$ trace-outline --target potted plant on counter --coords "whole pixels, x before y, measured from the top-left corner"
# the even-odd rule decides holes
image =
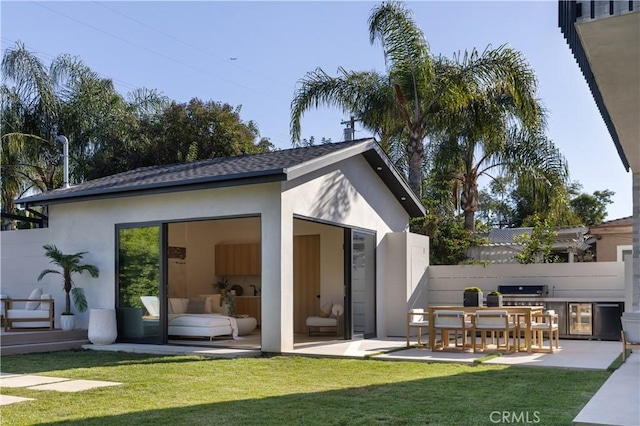
[[[463,295],[464,297],[463,302],[463,306],[468,307],[477,307],[482,306],[483,294],[482,290],[478,287],[465,287]]]
[[[214,285],[219,291],[222,296],[220,297],[224,298],[226,296],[229,283],[227,279],[223,278],[219,279]]]
[[[487,301],[486,303],[487,307],[502,307],[503,305],[503,297],[501,293],[497,291],[491,291],[487,296]]]
[[[65,292],[65,309],[61,314],[61,328],[64,330],[73,330],[75,323],[75,318],[71,308],[71,296],[73,296],[74,304],[79,313],[87,311],[87,301],[83,289],[74,285],[71,274],[87,272],[94,278],[99,277],[99,269],[95,266],[81,263],[82,258],[88,252],[81,252],[73,254],[64,254],[54,245],[43,245],[45,252],[45,256],[49,258],[51,263],[61,268],[61,270],[49,269],[43,270],[38,277],[38,282],[46,275],[50,273],[60,274],[63,278],[63,288]]]

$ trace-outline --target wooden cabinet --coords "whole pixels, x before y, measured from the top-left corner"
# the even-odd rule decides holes
[[[249,244],[221,244],[215,246],[215,272],[217,276],[257,276],[261,275],[261,268],[260,243],[251,243]]]
[[[257,325],[260,326],[261,322],[261,300],[260,296],[237,296],[235,300],[236,300],[236,315],[245,314],[256,319],[257,321]]]

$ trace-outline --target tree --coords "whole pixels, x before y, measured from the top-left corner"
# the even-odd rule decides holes
[[[65,55],[57,56],[47,68],[42,61],[18,42],[15,48],[6,50],[2,60],[3,80],[14,84],[2,84],[2,196],[4,213],[14,213],[13,200],[29,190],[44,191],[56,188],[61,182],[62,146],[55,141],[58,135],[66,133],[70,141],[70,155],[73,159],[72,179],[83,180],[86,160],[100,145],[101,139],[96,131],[106,131],[119,123],[120,114],[114,117],[114,111],[119,111],[124,104],[109,80],[101,78],[79,59]]]
[[[554,238],[557,234],[552,223],[549,219],[541,219],[538,215],[534,215],[533,221],[534,223],[532,234],[523,234],[514,238],[514,242],[521,244],[523,248],[521,252],[517,253],[514,257],[518,262],[523,264],[540,263],[559,263],[559,258],[552,254],[552,248]]]
[[[74,303],[79,312],[85,312],[87,308],[87,301],[83,289],[76,286],[72,279],[72,274],[87,272],[95,279],[99,276],[99,269],[93,265],[81,264],[82,257],[88,252],[81,252],[73,254],[64,254],[54,245],[43,245],[45,251],[45,255],[51,259],[50,263],[60,267],[62,271],[51,269],[46,269],[42,271],[38,277],[38,282],[46,275],[50,273],[58,274],[63,276],[63,288],[65,292],[65,310],[61,313],[64,315],[72,315],[71,308],[70,294],[73,295]]]
[[[581,193],[578,195],[573,197],[570,202],[571,206],[579,217],[584,225],[588,226],[602,223],[607,216],[606,207],[613,202],[611,199],[616,192],[606,189],[602,191],[594,191],[593,194]]]
[[[300,119],[306,110],[321,105],[330,105],[339,107],[360,119],[365,127],[385,134],[388,139],[381,141],[384,147],[401,128],[406,139],[406,146],[409,184],[416,194],[421,195],[422,171],[425,157],[424,140],[426,136],[441,128],[443,119],[448,113],[457,111],[473,100],[478,88],[490,84],[501,89],[503,93],[511,95],[518,107],[523,109],[530,101],[529,93],[535,79],[520,53],[502,46],[497,49],[487,49],[480,55],[475,50],[451,61],[441,57],[436,58],[431,55],[427,41],[413,19],[412,12],[397,2],[385,2],[372,10],[369,20],[370,43],[378,42],[383,46],[388,72],[386,76],[375,72],[348,72],[340,67],[338,77],[331,77],[320,68],[307,74],[301,81],[291,105],[291,135],[294,142],[300,139]]]
[[[566,161],[553,142],[547,139],[542,132],[545,120],[544,109],[536,98],[537,83],[534,73],[519,53],[513,52],[504,56],[509,74],[508,79],[462,80],[459,84],[466,95],[466,103],[457,110],[448,113],[445,119],[447,123],[444,129],[432,138],[434,149],[434,169],[453,180],[453,194],[456,205],[464,212],[466,229],[473,231],[475,216],[479,203],[478,181],[483,175],[493,179],[506,175],[514,177],[518,185],[533,188],[536,197],[549,199],[559,184],[564,186],[568,172]],[[474,55],[479,55],[473,51],[470,56],[452,61],[451,66],[464,68],[466,64],[475,62]],[[515,85],[518,89],[507,89],[509,84]]]

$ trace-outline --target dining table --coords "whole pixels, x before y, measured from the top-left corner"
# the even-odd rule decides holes
[[[475,306],[470,307],[466,306],[451,306],[453,305],[439,306],[435,305],[428,307],[429,329],[429,348],[433,351],[435,347],[435,341],[434,316],[436,311],[443,310],[447,310],[462,311],[471,316],[474,316],[476,312],[483,310],[494,310],[507,311],[509,315],[512,315],[515,323],[519,325],[516,338],[518,339],[518,343],[516,347],[518,351],[526,350],[530,354],[532,350],[531,334],[534,315],[542,313],[545,307],[539,306],[505,306],[497,307]],[[524,348],[520,348],[520,331],[525,331],[524,339],[525,343]]]

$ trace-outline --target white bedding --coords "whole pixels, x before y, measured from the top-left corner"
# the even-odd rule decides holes
[[[186,328],[202,329],[203,328],[209,329],[210,333],[202,334],[205,337],[213,337],[219,335],[231,334],[234,340],[238,338],[238,328],[236,319],[231,317],[226,316],[219,314],[169,314],[168,328],[169,326],[168,334],[181,334],[179,333],[172,333],[172,328],[175,330],[183,330]]]

